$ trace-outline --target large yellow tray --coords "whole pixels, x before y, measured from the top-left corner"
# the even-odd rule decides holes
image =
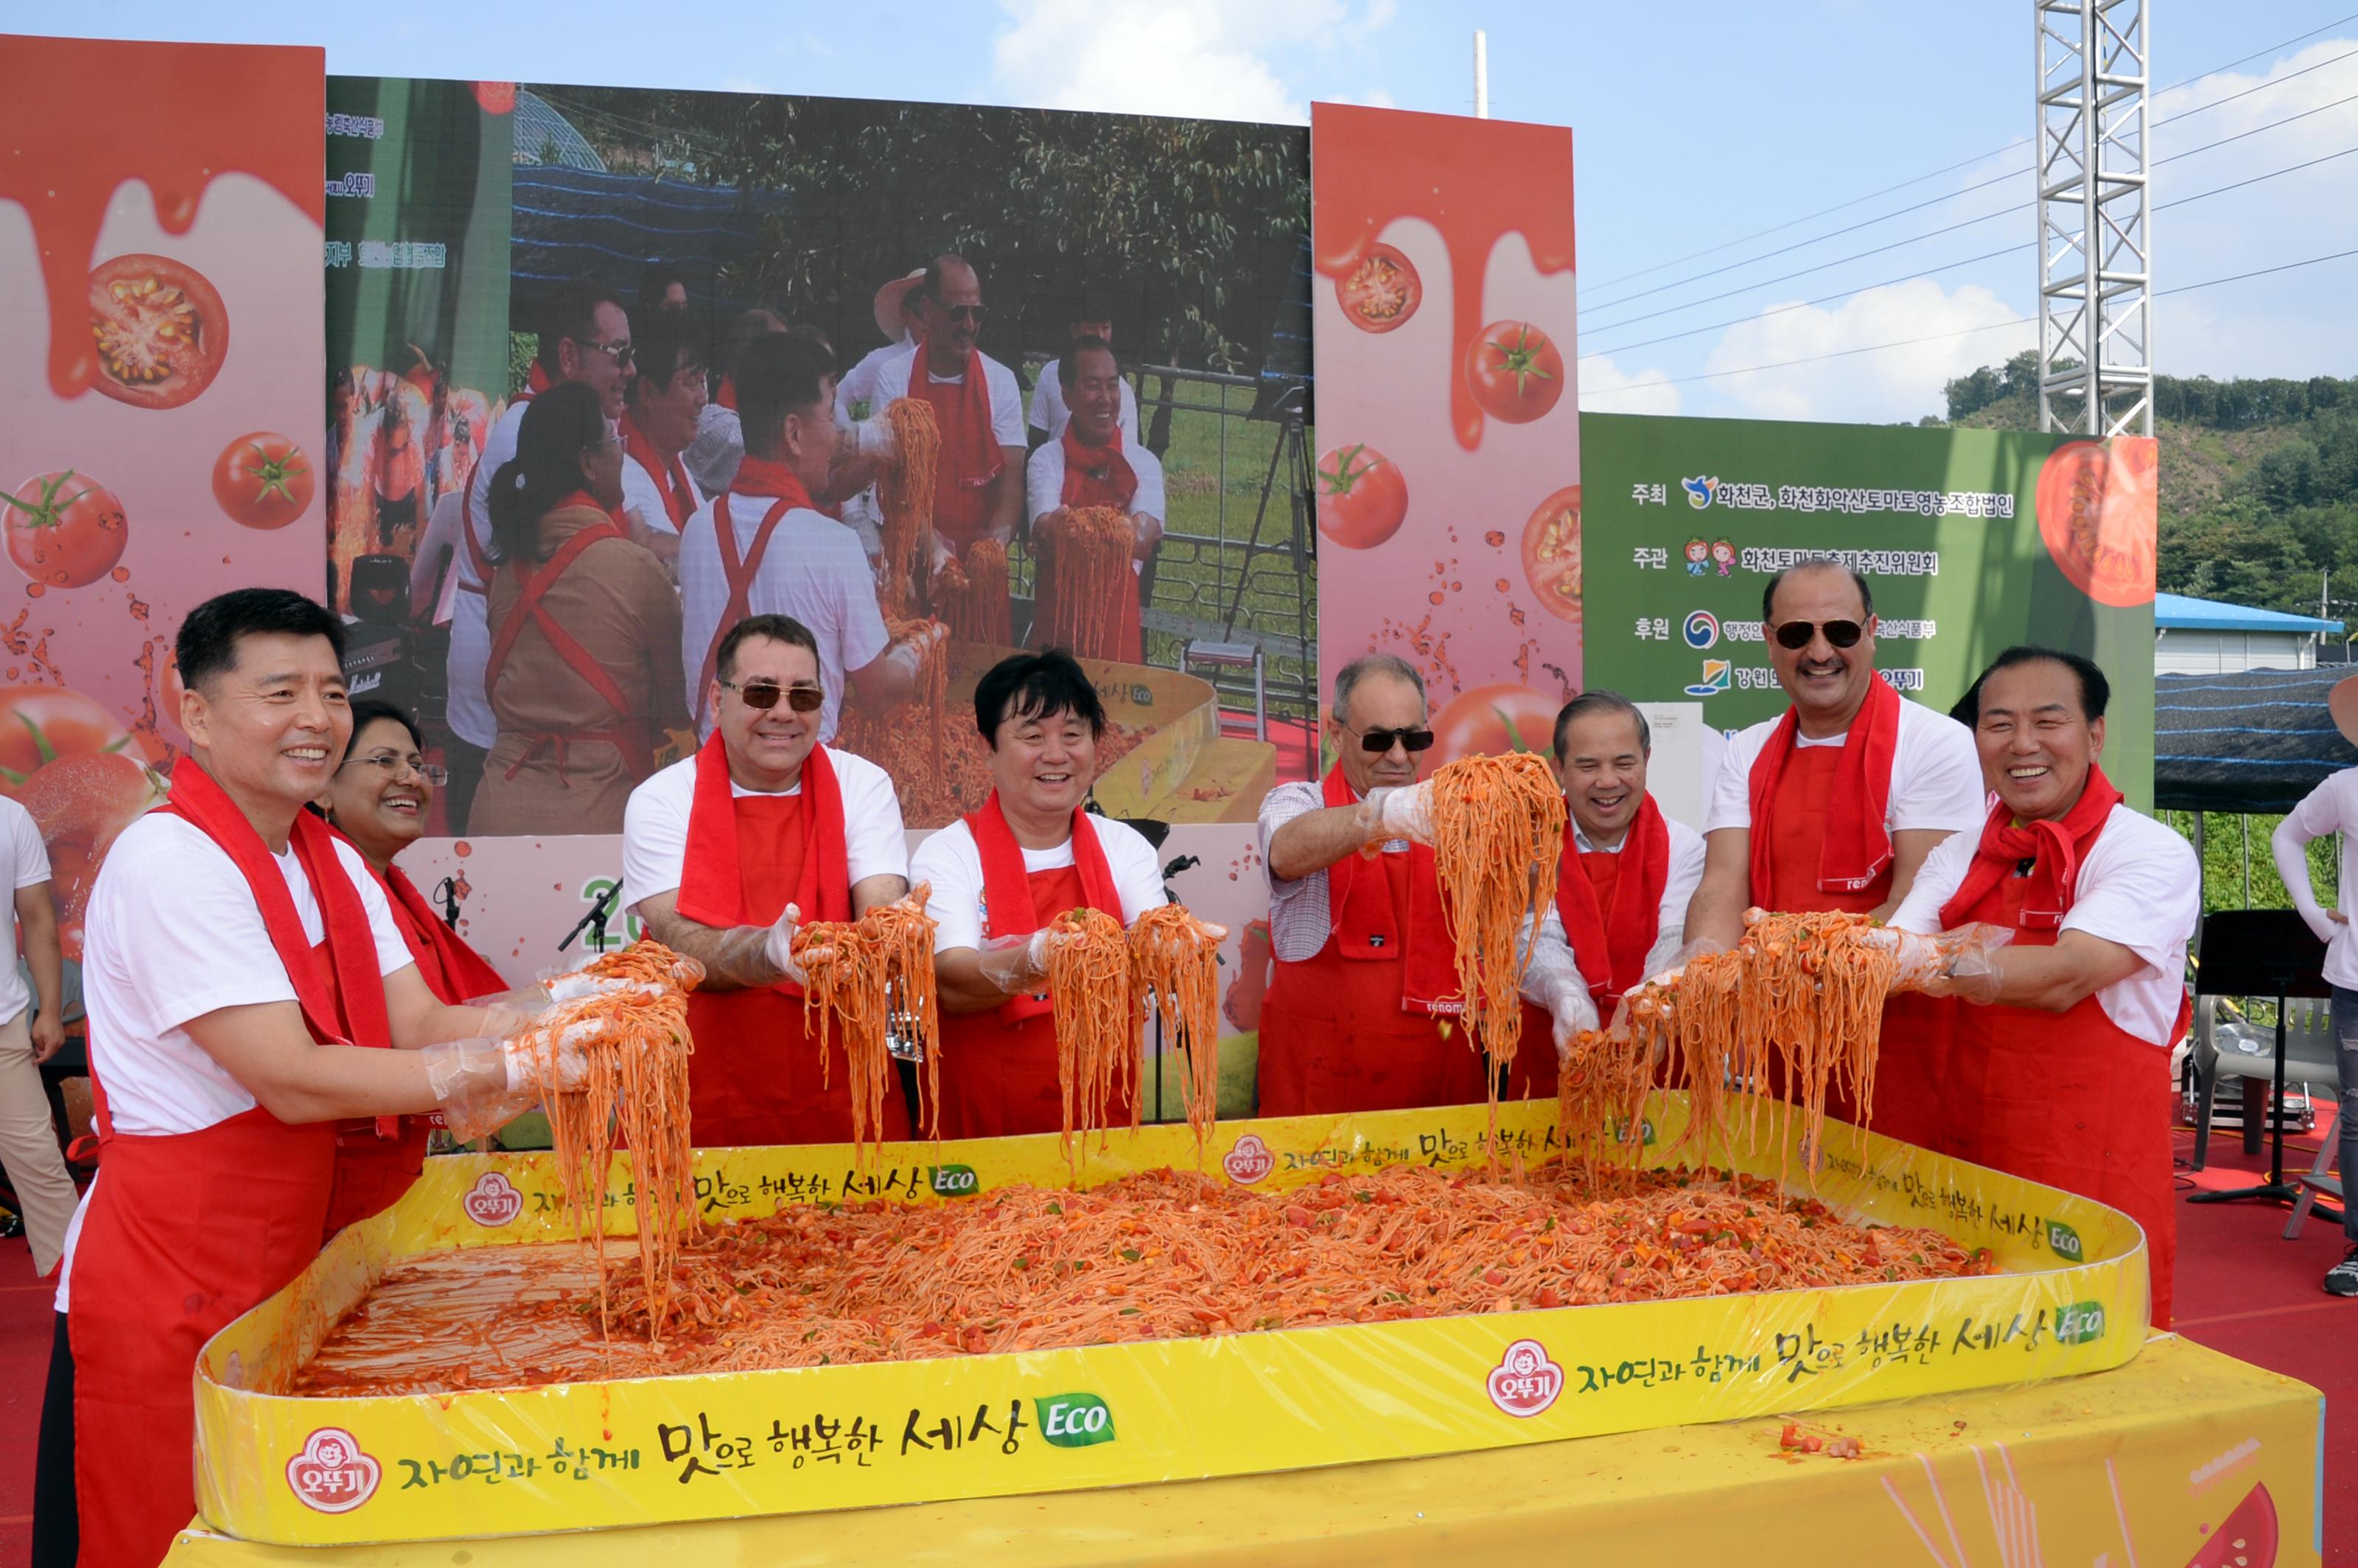
[[[241,1538],[297,1545],[484,1536],[1093,1487],[1410,1457],[1869,1401],[2102,1370],[2136,1355],[2148,1313],[2144,1237],[2130,1219],[2093,1203],[1831,1124],[1818,1195],[1848,1213],[1887,1223],[1931,1226],[1993,1252],[2009,1272],[1983,1278],[1485,1315],[942,1359],[406,1398],[296,1399],[274,1392],[394,1260],[438,1249],[566,1236],[546,1155],[439,1159],[395,1208],[341,1235],[302,1278],[213,1338],[197,1368],[200,1511],[211,1525]],[[759,1216],[788,1202],[871,1197],[934,1204],[1013,1182],[1068,1184],[1055,1137],[895,1147],[882,1170],[860,1175],[843,1148],[706,1151],[698,1180],[710,1218]],[[1477,1159],[1485,1111],[1475,1107],[1352,1118],[1306,1118],[1223,1125],[1206,1161],[1211,1172],[1269,1190],[1403,1162],[1458,1168]],[[1118,1133],[1087,1164],[1086,1184],[1196,1159],[1184,1126]],[[1552,1105],[1502,1107],[1502,1128],[1530,1160],[1553,1146]],[[1650,1159],[1677,1134],[1683,1102],[1671,1096],[1649,1129]],[[629,1227],[629,1171],[618,1158],[609,1210],[614,1227]],[[1781,1152],[1768,1146],[1740,1152],[1737,1167],[1773,1176]]]

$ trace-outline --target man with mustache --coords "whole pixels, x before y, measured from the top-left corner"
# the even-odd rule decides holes
[[[1904,979],[1955,1000],[1940,1004],[1952,1013],[1935,1147],[1963,1160],[2092,1198],[2130,1215],[2146,1231],[2155,1327],[2169,1325],[2175,1238],[2170,1051],[2189,1022],[2184,956],[2201,910],[2199,866],[2190,847],[2172,830],[2127,806],[2101,768],[2109,685],[2101,668],[2077,654],[2018,645],[2000,654],[1964,699],[1985,777],[1997,799],[1980,829],[1952,837],[1927,858],[1891,922]]]
[[[1874,668],[1876,618],[1866,580],[1839,561],[1807,561],[1772,576],[1764,590],[1762,625],[1772,666],[1791,704],[1785,715],[1745,729],[1728,742],[1705,818],[1706,862],[1683,929],[1686,941],[1728,949],[1739,941],[1747,907],[1792,913],[1839,910],[1886,917],[1908,893],[1924,860],[1944,838],[1979,825],[1985,800],[1972,736],[1958,721],[1903,697]],[[1900,996],[1887,1005],[1872,1130],[1904,1141],[1927,1143],[1934,1131],[1942,1013],[1924,999]],[[1829,1101],[1839,1119],[1865,1122],[1868,1108]]]

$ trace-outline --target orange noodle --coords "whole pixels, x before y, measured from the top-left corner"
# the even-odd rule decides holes
[[[687,1079],[692,1044],[685,1015],[687,995],[703,977],[701,967],[649,939],[587,965],[585,975],[625,983],[622,989],[556,1002],[519,1041],[532,1049],[532,1072],[546,1112],[554,1157],[569,1218],[595,1255],[601,1337],[611,1328],[604,1197],[618,1131],[632,1158],[641,1293],[638,1299],[650,1338],[660,1340],[668,1314],[681,1234],[698,1230]],[[559,1049],[578,1046],[588,1071],[572,1087],[560,1087]]]
[[[899,1089],[889,1043],[897,1029],[917,1042],[927,1067],[925,1096],[937,1137],[939,1027],[933,965],[934,921],[924,910],[930,885],[921,883],[901,902],[876,906],[853,922],[811,922],[796,927],[793,946],[795,961],[806,969],[805,1017],[817,1023],[824,1085],[829,1067],[831,1034],[841,1032],[850,1078],[855,1167],[871,1164],[882,1139],[886,1098]]]
[[[1195,1133],[1199,1161],[1217,1119],[1219,1065],[1217,939],[1181,904],[1168,903],[1141,915],[1130,934],[1131,986],[1137,1010],[1150,1018],[1159,1006],[1166,1038],[1185,1054],[1188,1070],[1182,1082],[1187,1121]]]
[[[848,1364],[1209,1336],[1303,1327],[1990,1274],[1991,1260],[1931,1230],[1854,1225],[1805,1197],[1776,1207],[1767,1181],[1678,1168],[1627,1173],[1604,1195],[1572,1163],[1550,1161],[1513,1185],[1467,1173],[1394,1166],[1267,1193],[1191,1173],[1143,1173],[1085,1192],[1012,1184],[955,1204],[810,1203],[708,1230],[683,1254],[674,1329],[661,1346],[592,1338],[579,1303],[588,1287],[564,1249],[508,1246],[430,1254],[398,1264],[295,1376],[290,1392],[344,1395],[527,1387],[583,1379]]]
[[[886,413],[895,436],[896,457],[880,474],[877,491],[882,519],[882,553],[880,598],[887,621],[909,614],[914,589],[931,563],[935,492],[940,437],[931,405],[923,400],[902,397],[889,404]]]
[[[1012,643],[1009,566],[1005,545],[987,536],[971,542],[961,557],[947,561],[935,583],[936,608],[956,639],[996,647]]]
[[[1130,1126],[1139,1125],[1140,1098],[1133,1092],[1140,1075],[1141,1039],[1139,1013],[1132,1000],[1128,937],[1118,917],[1102,911],[1078,907],[1055,917],[1049,930],[1069,939],[1050,944],[1049,974],[1063,1108],[1062,1148],[1076,1163],[1086,1155],[1087,1131],[1106,1130],[1110,1108],[1125,1087],[1132,1090]]]
[[[1113,505],[1058,509],[1037,520],[1033,535],[1035,567],[1034,603],[1041,618],[1033,629],[1033,646],[1064,646],[1083,658],[1113,659],[1121,656],[1120,628],[1112,611],[1124,594],[1137,594],[1137,579],[1130,564],[1136,541],[1135,527],[1128,513]]]

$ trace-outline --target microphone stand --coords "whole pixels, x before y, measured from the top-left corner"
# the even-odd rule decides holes
[[[587,928],[591,934],[590,945],[598,955],[602,955],[606,945],[606,929],[614,899],[620,889],[619,881],[610,884],[592,904],[590,910],[572,928],[557,945],[557,951],[563,953]]]
[[[431,897],[442,906],[441,917],[448,927],[455,931],[460,907],[454,877],[445,876],[434,889]]]

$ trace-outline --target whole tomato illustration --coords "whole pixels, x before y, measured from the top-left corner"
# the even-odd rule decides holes
[[[1390,332],[1412,319],[1421,303],[1422,283],[1416,269],[1404,254],[1390,244],[1375,243],[1353,268],[1336,281],[1337,301],[1348,319],[1360,330],[1375,333]]]
[[[1565,386],[1563,356],[1548,335],[1537,327],[1522,321],[1502,320],[1487,326],[1469,347],[1465,373],[1476,401],[1487,415],[1508,423],[1527,423],[1541,417],[1555,406]]]
[[[105,856],[123,829],[166,795],[162,778],[135,755],[120,752],[94,752],[59,758],[37,769],[16,795],[40,829],[50,862],[64,956],[79,963],[82,950],[82,926],[90,892]]]
[[[2157,443],[2150,438],[2118,438],[2112,443],[2073,441],[2055,449],[2042,466],[2036,490],[2036,514],[2041,538],[2053,560],[2073,584],[2102,605],[2133,608],[2151,601],[2155,593],[2158,542]]]
[[[35,475],[0,501],[9,557],[30,581],[50,587],[78,589],[103,578],[119,562],[127,542],[127,516],[121,503],[108,488],[72,470]]]
[[[94,387],[107,397],[138,407],[158,409],[177,408],[199,396],[218,374],[229,345],[229,322],[222,297],[211,283],[194,268],[167,257],[135,253],[113,258],[93,269],[89,276],[88,301],[100,363]]]
[[[1331,449],[1318,462],[1317,523],[1320,532],[1336,544],[1350,548],[1368,548],[1382,544],[1396,533],[1404,520],[1408,501],[1408,488],[1398,468],[1376,449],[1362,443]]]
[[[1521,560],[1525,577],[1543,609],[1562,619],[1577,622],[1582,618],[1582,541],[1580,486],[1565,486],[1547,498],[1528,520],[1521,537]]]
[[[0,795],[19,798],[28,779],[40,768],[63,758],[87,754],[121,754],[146,761],[135,737],[110,708],[92,698],[66,688],[29,685],[0,687]]]
[[[216,460],[211,480],[214,497],[224,514],[241,525],[262,530],[281,528],[299,517],[311,502],[315,482],[312,464],[290,438],[269,432],[250,432],[229,444]]]
[[[1529,687],[1513,683],[1496,683],[1462,690],[1433,718],[1435,744],[1424,756],[1425,773],[1442,764],[1469,755],[1500,755],[1525,752],[1552,757],[1554,721],[1562,703]]]
[[[516,83],[510,81],[478,81],[470,83],[481,109],[487,114],[503,115],[513,113],[516,95]]]

